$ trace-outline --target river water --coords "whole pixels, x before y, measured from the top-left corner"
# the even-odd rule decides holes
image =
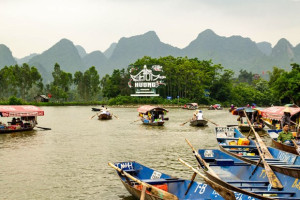
[[[210,123],[205,127],[191,127],[188,123],[183,126],[179,126],[191,118],[194,111],[173,108],[169,109],[168,120],[163,127],[154,127],[142,125],[137,119],[137,108],[111,108],[112,113],[119,117],[108,121],[99,121],[97,117],[91,118],[95,113],[91,111],[91,106],[72,106],[68,107],[42,107],[46,115],[38,118],[38,126],[52,128],[46,131],[38,128],[33,131],[24,133],[4,134],[0,135],[0,199],[7,200],[42,199],[92,199],[129,200],[133,199],[122,185],[115,171],[108,166],[108,162],[136,161],[162,172],[182,178],[190,179],[193,173],[176,159],[181,158],[196,167],[196,162],[189,147],[185,141],[185,137],[197,148],[218,148],[214,134],[214,125]],[[237,124],[236,116],[231,115],[227,110],[211,110],[203,109],[204,116],[220,125]]]

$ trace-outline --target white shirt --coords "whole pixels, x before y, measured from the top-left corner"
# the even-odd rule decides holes
[[[203,118],[203,114],[201,113],[197,113],[197,120],[202,120]]]

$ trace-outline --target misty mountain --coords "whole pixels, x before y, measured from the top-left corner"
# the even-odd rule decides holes
[[[300,64],[300,44],[294,47],[285,39],[280,39],[276,45],[272,48],[271,44],[267,42],[256,43],[250,39],[239,36],[224,37],[216,34],[211,30],[208,29],[200,33],[195,40],[191,41],[189,45],[181,49],[162,42],[154,31],[150,31],[143,34],[121,39],[116,43],[112,43],[108,49],[103,53],[100,51],[94,51],[88,54],[82,46],[74,45],[72,41],[66,39],[62,39],[40,55],[31,55],[21,59],[17,59],[19,63],[27,61],[30,66],[36,66],[46,82],[52,79],[52,73],[55,63],[59,63],[62,70],[73,73],[79,70],[83,72],[92,66],[95,66],[100,75],[103,76],[108,73],[110,74],[115,69],[119,69],[126,68],[129,64],[133,63],[138,59],[147,56],[157,58],[171,55],[175,57],[182,56],[186,56],[190,58],[197,58],[201,60],[211,60],[215,64],[220,64],[224,67],[238,72],[242,69],[256,73],[261,73],[262,71],[271,70],[273,66],[290,69],[290,64],[295,62]],[[12,56],[11,50],[4,45],[0,45],[0,69],[6,65],[12,65],[16,64],[16,60]]]
[[[117,44],[109,60],[110,72],[114,69],[126,68],[130,64],[136,61],[136,60],[145,56],[150,56],[156,58],[172,55],[177,56],[181,55],[181,51],[180,49],[164,43],[162,43],[154,31],[150,31],[144,34],[127,38],[121,38]]]
[[[18,65],[22,65],[24,63],[28,63],[30,59],[39,54],[33,53],[28,56],[26,56],[20,59],[16,58],[15,58],[18,64]]]
[[[104,55],[108,58],[110,58],[115,49],[115,48],[117,45],[117,43],[112,43],[109,48],[105,51],[104,50]]]
[[[3,44],[0,44],[0,68],[1,68],[5,66],[9,66],[17,64],[17,62],[16,61],[12,55],[12,53],[8,47]]]
[[[95,52],[92,52],[83,57],[83,62],[86,69],[91,68],[89,67],[95,66],[95,67],[100,75],[103,76],[109,72],[105,72],[105,70],[104,66],[106,66],[108,61],[106,57],[102,52],[98,51],[93,51]]]

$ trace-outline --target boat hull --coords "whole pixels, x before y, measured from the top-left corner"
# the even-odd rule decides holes
[[[101,113],[98,117],[99,120],[108,120],[112,119],[112,116],[107,114],[102,113],[102,115]]]
[[[299,155],[299,154],[296,147],[294,146],[284,145],[286,144],[280,143],[276,141],[277,137],[276,138],[276,139],[271,136],[270,134],[275,133],[278,135],[277,133],[280,131],[276,130],[268,130],[268,132],[271,138],[272,138],[272,142],[274,146],[278,149],[291,153],[298,155]]]
[[[30,127],[30,128],[14,129],[14,130],[0,129],[0,134],[6,134],[10,133],[21,132],[32,131],[34,127]]]
[[[206,126],[207,125],[207,121],[205,120],[192,120],[191,122],[190,120],[190,125],[193,126]]]

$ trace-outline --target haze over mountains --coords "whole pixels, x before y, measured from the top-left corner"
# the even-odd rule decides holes
[[[263,71],[272,70],[273,65],[287,69],[292,62],[300,63],[300,43],[294,48],[287,39],[280,39],[276,45],[272,48],[271,44],[267,42],[256,43],[250,39],[239,36],[223,37],[216,34],[211,30],[208,29],[199,34],[197,38],[190,43],[187,47],[181,49],[162,42],[154,31],[150,31],[142,35],[133,36],[128,38],[123,37],[116,43],[112,43],[110,47],[103,53],[97,50],[87,54],[83,46],[78,45],[74,45],[73,42],[67,39],[63,39],[51,47],[40,54],[32,54],[23,58],[19,59],[13,57],[13,52],[3,44],[0,44],[0,69],[5,66],[27,63],[31,66],[37,67],[45,80],[50,80],[55,63],[59,63],[62,70],[73,73],[79,70],[83,72],[92,66],[95,66],[101,76],[112,73],[114,69],[128,68],[127,66],[143,56],[148,56],[157,58],[171,55],[175,57],[179,56],[192,58],[196,57],[202,60],[207,60],[211,59],[215,64],[220,64],[224,67],[238,72],[241,68],[254,73],[260,73]]]

